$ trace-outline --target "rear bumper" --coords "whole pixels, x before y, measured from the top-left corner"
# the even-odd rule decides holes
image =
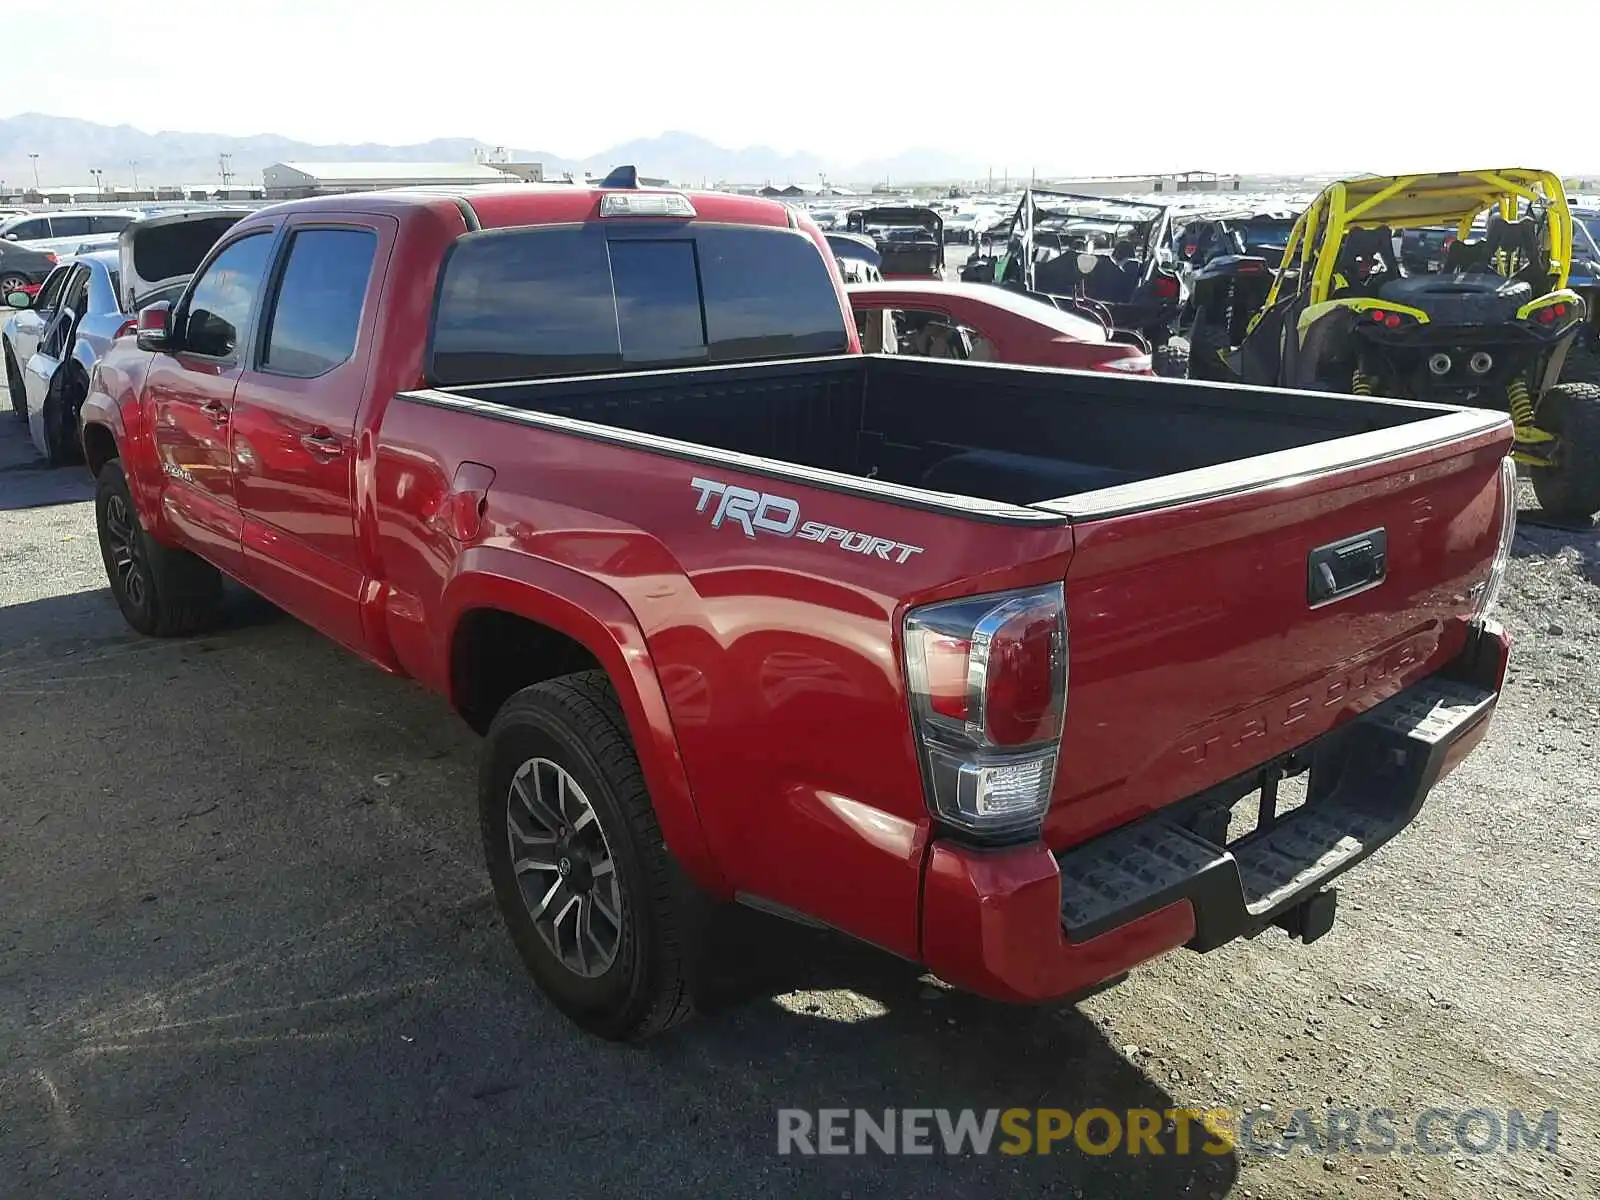
[[[1276,923],[1294,926],[1327,884],[1397,835],[1419,812],[1431,788],[1471,752],[1487,731],[1503,679],[1511,641],[1499,626],[1490,626],[1448,667],[1275,763],[1059,854],[1039,844],[989,852],[940,841],[930,850],[922,907],[922,958],[930,969],[953,984],[999,1000],[1038,1001],[1080,994],[1180,945],[1203,952]],[[1206,817],[1255,789],[1263,773],[1309,766],[1306,803],[1229,846],[1201,835],[1216,827]]]

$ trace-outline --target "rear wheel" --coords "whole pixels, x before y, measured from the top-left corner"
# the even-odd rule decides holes
[[[1552,465],[1531,467],[1530,476],[1541,507],[1548,515],[1566,520],[1587,521],[1600,509],[1600,386],[1592,384],[1566,383],[1553,386],[1541,397],[1536,410],[1538,427],[1557,437]]]
[[[5,299],[13,293],[21,290],[28,285],[29,281],[27,277],[13,273],[0,275],[0,307],[4,306]]]
[[[680,1022],[691,1013],[689,981],[695,902],[668,855],[615,692],[604,672],[591,670],[526,687],[505,703],[489,729],[480,778],[480,823],[490,877],[506,925],[529,973],[555,1006],[586,1030],[612,1040],[640,1040]]]
[[[104,464],[96,481],[95,505],[99,540],[111,590],[128,624],[142,634],[165,637],[195,633],[213,624],[220,610],[221,574],[214,567],[186,551],[160,545],[143,530],[119,460]]]

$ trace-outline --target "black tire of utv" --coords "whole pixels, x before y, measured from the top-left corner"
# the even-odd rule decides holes
[[[1189,341],[1189,378],[1198,380],[1227,381],[1228,373],[1219,356],[1231,349],[1226,331],[1219,326],[1203,320],[1197,320],[1191,330]]]
[[[1550,388],[1540,399],[1536,411],[1537,426],[1559,437],[1556,465],[1549,467],[1534,466],[1528,471],[1541,508],[1550,517],[1578,522],[1588,521],[1600,508],[1600,384],[1562,383]]]
[[[554,1005],[579,1026],[607,1040],[639,1041],[668,1029],[693,1015],[691,976],[700,931],[692,891],[669,858],[615,692],[604,671],[588,671],[539,683],[515,693],[496,714],[486,739],[479,779],[480,823],[489,875],[502,917],[529,974]],[[507,805],[513,776],[525,760],[546,757],[566,770],[583,789],[596,814],[616,868],[623,909],[623,931],[613,964],[598,977],[584,978],[566,968],[547,947],[527,910],[513,869],[507,830]]]
[[[95,505],[98,538],[111,591],[127,623],[139,633],[159,637],[187,636],[214,626],[221,609],[222,580],[219,570],[187,551],[160,545],[141,526],[120,461],[113,459],[103,466],[96,480]],[[143,573],[143,603],[131,602],[116,570],[107,534],[106,509],[112,497],[119,496],[129,516],[139,556],[134,569]]]
[[[1185,344],[1170,341],[1152,351],[1152,369],[1158,377],[1181,379],[1188,377],[1190,358],[1189,348]]]
[[[4,346],[4,364],[8,393],[13,414],[19,420],[26,420],[26,398],[23,378],[9,343]]]

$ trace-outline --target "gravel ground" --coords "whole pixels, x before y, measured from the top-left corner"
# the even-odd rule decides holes
[[[1489,740],[1435,795],[1416,825],[1342,884],[1340,923],[1312,947],[1273,932],[1204,957],[1174,954],[1077,1008],[1005,1009],[931,987],[907,967],[831,937],[744,916],[720,933],[730,970],[701,1020],[644,1048],[615,1048],[580,1037],[532,991],[499,927],[480,869],[471,792],[476,741],[430,695],[380,674],[247,595],[232,597],[227,629],[189,642],[146,642],[128,633],[104,589],[83,473],[36,468],[19,427],[0,417],[0,731],[6,787],[0,822],[0,1197],[660,1195],[1214,1197],[1575,1197],[1600,1195],[1596,1125],[1586,1102],[1599,1093],[1596,856],[1600,835],[1593,728],[1600,713],[1600,536],[1529,528],[1520,533],[1501,612],[1519,638],[1511,681]],[[1427,1107],[1560,1110],[1557,1153],[1356,1156],[1351,1153],[1106,1155],[784,1158],[775,1154],[777,1108],[853,1107],[1271,1107],[1278,1127],[1293,1108],[1393,1108],[1401,1131]]]

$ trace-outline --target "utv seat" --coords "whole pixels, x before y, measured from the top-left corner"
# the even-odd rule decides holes
[[[1139,278],[1123,269],[1122,265],[1105,256],[1101,256],[1085,282],[1085,292],[1089,297],[1109,303],[1126,303],[1132,300]]]
[[[1141,475],[1116,468],[992,450],[970,450],[942,459],[924,472],[920,485],[928,489],[1022,505],[1083,493],[1136,480]]]
[[[1402,273],[1394,251],[1392,232],[1386,225],[1374,228],[1350,230],[1346,237],[1335,266],[1336,274],[1348,281],[1335,298],[1371,295],[1373,288],[1385,280],[1399,279]],[[1384,270],[1376,279],[1366,280],[1359,278],[1358,263],[1362,258],[1370,262],[1375,259],[1383,264]]]

